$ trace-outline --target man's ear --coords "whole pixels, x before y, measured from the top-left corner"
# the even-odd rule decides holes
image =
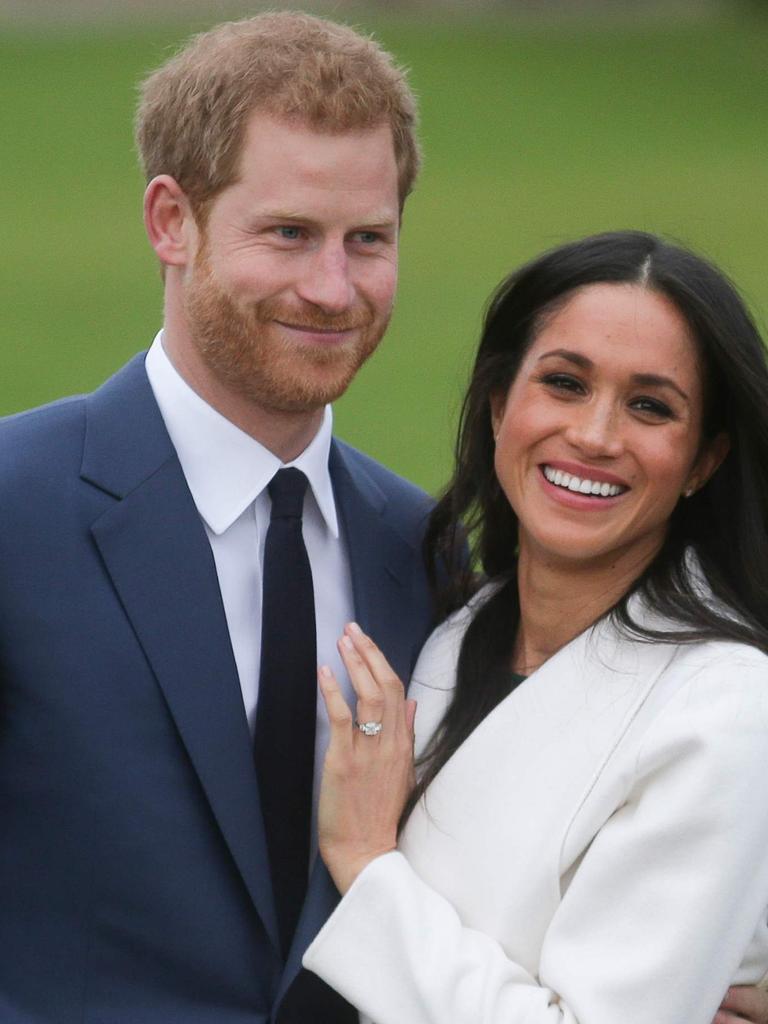
[[[159,175],[151,180],[147,186],[144,197],[144,222],[148,238],[160,262],[165,266],[186,266],[193,259],[197,244],[197,228],[194,216],[186,195],[174,178],[168,175]]]
[[[708,442],[698,458],[689,476],[684,494],[689,496],[704,487],[717,470],[730,450],[730,438],[725,432],[721,432]]]

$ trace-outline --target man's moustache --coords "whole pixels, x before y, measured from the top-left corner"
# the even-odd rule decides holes
[[[349,311],[343,314],[335,315],[324,314],[316,311],[291,311],[274,307],[258,309],[257,315],[260,322],[267,323],[276,321],[296,329],[310,331],[315,330],[340,332],[369,327],[374,317],[366,310]]]

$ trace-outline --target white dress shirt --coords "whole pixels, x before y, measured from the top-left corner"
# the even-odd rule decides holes
[[[164,351],[161,331],[156,337],[145,359],[149,381],[210,543],[214,558],[249,728],[254,733],[260,667],[262,580],[265,540],[270,518],[269,482],[283,464],[278,457],[211,407],[185,382]],[[321,427],[309,446],[289,465],[300,469],[309,480],[303,511],[303,534],[310,562],[314,584],[318,664],[330,664],[352,707],[352,691],[335,645],[346,623],[355,617],[348,553],[340,532],[328,463],[332,432],[332,411],[327,405]],[[317,801],[322,765],[328,741],[328,724],[323,701],[318,692],[313,811],[313,851],[316,847]]]

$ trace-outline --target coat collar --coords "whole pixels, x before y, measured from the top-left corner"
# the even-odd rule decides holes
[[[117,498],[123,498],[145,481],[163,464],[175,458],[175,452],[150,388],[144,367],[144,353],[140,353],[86,399],[86,429],[81,470],[82,478]]]
[[[634,636],[608,615],[588,627],[558,651],[521,683],[491,711],[464,743],[464,747],[482,746],[484,728],[499,728],[507,716],[517,717],[520,702],[535,701],[551,689],[558,692],[557,707],[548,708],[554,717],[567,719],[586,707],[596,708],[602,701],[616,713],[621,706],[631,718],[642,704],[659,675],[673,658],[679,646],[674,640],[649,642]],[[416,670],[417,677],[424,673],[429,677],[428,689],[441,692],[416,719],[416,751],[422,752],[451,700],[456,684],[456,669],[464,636],[479,607],[496,593],[501,583],[491,580],[467,604],[452,615],[433,635]],[[642,596],[636,593],[629,598],[629,614],[638,626],[662,632],[674,631],[679,625],[652,610]],[[609,719],[595,714],[596,728]],[[573,681],[564,687],[557,686],[564,680]]]

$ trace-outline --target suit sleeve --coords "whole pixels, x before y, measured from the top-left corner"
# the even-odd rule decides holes
[[[647,730],[624,801],[599,830],[573,875],[545,936],[537,977],[507,957],[499,940],[464,926],[454,907],[419,877],[400,853],[387,854],[372,862],[360,875],[305,955],[304,963],[378,1024],[678,1024],[709,1024],[764,917],[768,896],[768,679],[763,661],[756,659],[741,666],[712,666],[680,688]],[[525,878],[504,879],[504,850],[499,850],[499,883],[525,885]],[[733,686],[723,686],[722,671],[731,672]]]

